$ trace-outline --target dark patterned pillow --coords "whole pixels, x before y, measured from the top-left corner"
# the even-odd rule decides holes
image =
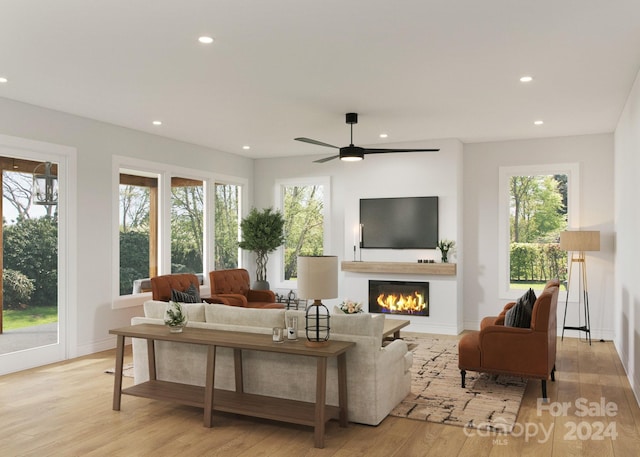
[[[514,306],[506,312],[505,317],[504,325],[507,326],[525,328],[530,328],[533,307],[536,300],[535,292],[530,288],[526,293],[519,298]]]
[[[184,292],[173,289],[171,291],[171,301],[183,303],[198,303],[202,300],[200,300],[199,292],[195,285],[191,284]]]

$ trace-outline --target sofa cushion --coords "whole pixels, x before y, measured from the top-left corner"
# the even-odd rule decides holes
[[[160,319],[164,319],[165,314],[168,304],[168,302],[153,300],[148,300],[143,305],[145,317]],[[205,322],[205,304],[201,303],[187,303],[183,306],[186,310],[189,322]]]
[[[330,331],[330,339],[332,334],[344,334],[364,336],[370,336],[381,339],[384,325],[384,314],[370,314],[366,313],[348,314],[332,314],[329,321]],[[306,312],[301,310],[286,310],[286,317],[293,316],[298,317],[298,327],[302,332],[304,336],[305,328],[305,318]]]
[[[219,324],[269,328],[276,327],[285,327],[285,309],[270,309],[248,308],[215,304],[206,304],[204,309],[206,322]]]
[[[183,303],[197,303],[201,302],[199,292],[195,285],[191,284],[188,288],[183,291],[180,291],[176,289],[171,289],[171,301]]]
[[[525,328],[530,328],[531,324],[531,318],[534,304],[536,300],[535,292],[531,288],[520,297],[515,304],[506,312],[504,324],[505,326]]]

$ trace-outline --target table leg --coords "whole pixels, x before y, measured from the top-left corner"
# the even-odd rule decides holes
[[[242,355],[242,349],[234,349],[234,356],[235,378],[235,382],[236,392],[240,393],[244,393],[243,384],[243,378]]]
[[[338,377],[339,401],[340,414],[339,421],[341,427],[346,427],[348,423],[348,404],[347,381],[347,376],[346,353],[342,353],[337,357]]]
[[[148,362],[149,380],[154,382],[157,378],[157,372],[155,354],[155,341],[152,339],[147,339],[147,350]]]
[[[123,362],[124,354],[124,345],[125,337],[122,335],[117,335],[116,362],[114,382],[113,403],[112,409],[116,411],[120,410],[121,403],[122,383]]]
[[[207,354],[205,390],[204,407],[204,426],[210,428],[212,425],[212,415],[214,400],[214,390],[215,368],[216,345],[210,345],[209,344]]]
[[[316,393],[314,439],[316,448],[324,448],[324,439],[326,420],[326,385],[327,363],[327,358],[323,357],[317,357],[317,372]]]

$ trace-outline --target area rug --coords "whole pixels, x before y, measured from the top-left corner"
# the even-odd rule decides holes
[[[526,387],[526,379],[508,376],[500,376],[468,372],[466,376],[466,388],[462,388],[458,362],[457,339],[448,338],[408,336],[403,338],[408,343],[418,344],[413,351],[414,355],[411,392],[389,415],[393,416],[472,428],[508,432],[512,431]]]
[[[123,365],[123,376],[126,377],[134,377],[133,370],[133,364],[131,363]],[[105,370],[105,373],[110,374],[115,374],[115,368],[113,368]]]

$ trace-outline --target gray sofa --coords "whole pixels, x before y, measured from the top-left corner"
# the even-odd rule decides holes
[[[404,341],[396,340],[385,346],[381,346],[384,315],[372,314],[342,315],[331,316],[331,339],[350,341],[357,343],[347,354],[348,411],[350,421],[377,426],[399,402],[410,392],[412,355]],[[315,361],[310,357],[263,352],[243,351],[244,392],[312,402],[315,398],[316,368]],[[270,334],[273,327],[285,327],[285,316],[297,316],[299,324],[299,338],[304,338],[304,311],[277,309],[251,309],[199,303],[186,305],[189,318],[188,326],[203,328]],[[156,345],[157,379],[204,386],[206,350],[204,346],[158,341]],[[217,348],[215,386],[223,389],[234,390],[233,351],[227,348]],[[135,384],[149,380],[146,341],[133,339],[134,379]],[[144,305],[145,317],[132,318],[132,325],[146,323],[164,325],[163,318],[167,302],[148,301]],[[338,406],[336,359],[329,361],[327,377],[327,404]]]

